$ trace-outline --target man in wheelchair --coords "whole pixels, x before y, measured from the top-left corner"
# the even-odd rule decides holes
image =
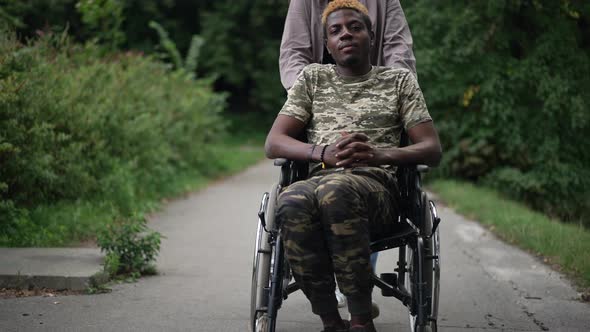
[[[356,0],[335,0],[328,5],[322,17],[327,48],[335,61],[335,65],[311,64],[305,68],[289,91],[287,100],[275,121],[267,137],[265,148],[268,158],[283,158],[310,163],[309,177],[288,186],[279,196],[276,219],[281,228],[285,254],[295,279],[311,303],[313,313],[319,315],[326,331],[375,331],[371,316],[371,308],[373,283],[370,261],[370,240],[391,233],[398,225],[399,195],[395,175],[396,166],[410,164],[437,165],[442,155],[439,139],[416,79],[409,70],[371,66],[369,56],[373,38],[370,19],[366,8]],[[334,275],[342,292],[346,297],[351,318],[350,322],[342,320],[337,308]],[[400,138],[403,130],[413,144],[400,148]],[[307,143],[297,139],[305,135]]]

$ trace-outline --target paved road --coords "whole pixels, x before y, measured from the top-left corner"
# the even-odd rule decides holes
[[[252,248],[258,206],[261,193],[267,190],[276,178],[278,170],[267,161],[239,175],[219,182],[203,191],[170,203],[165,210],[152,218],[152,227],[166,235],[158,263],[161,275],[142,279],[137,283],[114,286],[113,293],[89,296],[36,297],[0,300],[0,331],[193,331],[206,332],[247,331]],[[590,306],[576,301],[577,294],[562,277],[532,257],[499,241],[475,223],[464,219],[446,208],[440,207],[443,251],[440,331],[590,331]],[[299,292],[289,298],[280,312],[279,331],[304,332],[321,330],[318,319],[311,315],[306,301]],[[376,293],[375,297],[381,306],[382,315],[376,320],[379,331],[407,331],[406,311],[402,306]],[[382,271],[393,268],[394,251],[381,255],[378,268]]]

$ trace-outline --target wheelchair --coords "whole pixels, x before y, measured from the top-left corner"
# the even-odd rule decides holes
[[[423,165],[398,167],[396,174],[401,196],[400,205],[400,227],[396,229],[395,233],[371,242],[370,246],[372,253],[394,248],[398,248],[399,258],[394,271],[377,276],[373,273],[374,286],[380,288],[383,296],[396,298],[408,308],[410,332],[436,332],[439,301],[440,259],[440,247],[438,226],[440,222],[435,205],[421,189],[421,174],[428,171],[428,167]],[[281,167],[279,181],[271,187],[269,192],[264,193],[260,205],[254,251],[250,311],[250,326],[252,332],[275,332],[278,310],[289,295],[299,289],[297,283],[292,281],[290,268],[284,253],[280,227],[275,222],[275,215],[277,199],[282,189],[294,182],[308,178],[308,163],[276,158],[273,165]]]

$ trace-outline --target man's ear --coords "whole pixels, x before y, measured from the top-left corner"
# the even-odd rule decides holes
[[[332,53],[331,50],[329,48],[327,43],[327,39],[324,39],[324,44],[325,48],[331,56]]]
[[[370,43],[371,47],[374,46],[375,40],[375,34],[373,30],[370,30]]]

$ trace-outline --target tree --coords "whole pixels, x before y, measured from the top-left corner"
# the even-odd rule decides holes
[[[590,142],[585,133],[590,132],[590,114],[586,111],[590,106],[590,4],[586,2],[518,0],[440,2],[429,0],[418,0],[404,3],[414,38],[420,81],[441,133],[446,155],[443,169],[446,174],[485,182],[546,212],[572,220],[580,220],[590,206],[587,193],[590,186]]]

